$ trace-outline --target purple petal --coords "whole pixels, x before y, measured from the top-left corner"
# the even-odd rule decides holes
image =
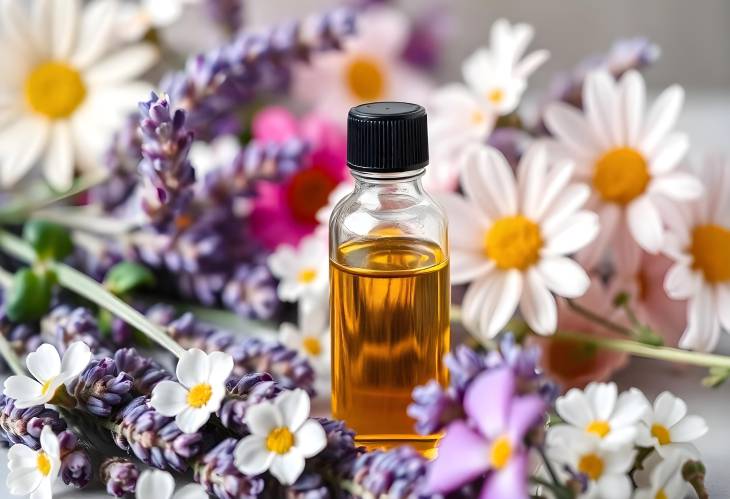
[[[483,474],[489,467],[489,446],[482,436],[472,430],[463,422],[457,421],[449,426],[438,448],[438,457],[430,464],[427,479],[426,490],[436,492],[447,492],[455,489]]]
[[[509,409],[515,389],[515,380],[513,371],[507,367],[502,367],[487,371],[477,377],[470,385],[465,395],[464,406],[466,413],[472,418],[484,435],[492,439],[498,437],[505,429]]]
[[[528,395],[514,399],[512,403],[508,425],[509,436],[516,442],[521,442],[530,428],[541,421],[541,417],[544,417],[545,404],[542,398],[536,395]]]
[[[491,473],[486,479],[480,495],[480,499],[528,499],[527,484],[527,465],[528,461],[526,453],[520,453],[513,456],[504,468],[498,471]]]

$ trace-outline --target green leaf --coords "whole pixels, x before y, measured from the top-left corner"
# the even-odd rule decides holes
[[[51,260],[60,261],[67,257],[73,250],[73,243],[69,231],[65,228],[59,225],[43,220],[37,219],[26,223],[23,230],[23,237],[34,249],[38,258],[42,260]]]
[[[154,286],[155,282],[154,276],[148,268],[137,263],[124,261],[117,264],[109,270],[104,281],[104,286],[112,293],[118,296],[125,294],[141,286]]]
[[[709,375],[702,379],[702,384],[707,387],[712,388],[716,388],[720,386],[726,382],[730,376],[730,369],[722,367],[711,367],[709,370]]]
[[[52,277],[49,273],[38,274],[29,268],[23,268],[14,275],[12,285],[8,292],[6,310],[8,317],[15,322],[23,322],[40,319],[50,309],[53,281]]]
[[[663,346],[664,342],[662,337],[650,328],[642,325],[638,327],[637,331],[637,335],[636,339],[640,342],[648,345],[658,347]]]

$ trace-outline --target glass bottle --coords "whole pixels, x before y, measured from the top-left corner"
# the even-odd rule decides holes
[[[426,112],[421,106],[405,103],[384,102],[361,105],[352,109],[348,117],[348,164],[355,181],[354,190],[335,207],[330,220],[330,259],[333,384],[332,407],[334,417],[345,421],[356,433],[356,442],[369,448],[383,448],[408,443],[426,453],[436,446],[438,435],[416,435],[413,421],[406,413],[414,387],[433,379],[445,384],[448,378],[443,359],[449,348],[449,325],[450,297],[447,222],[444,212],[424,190],[421,182],[428,160]]]

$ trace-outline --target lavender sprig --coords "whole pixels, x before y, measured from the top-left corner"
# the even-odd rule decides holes
[[[233,34],[239,31],[243,23],[244,0],[206,0],[206,9],[211,19],[228,33]]]
[[[273,400],[283,390],[268,373],[252,373],[244,375],[238,380],[234,379],[230,380],[226,387],[228,394],[217,413],[223,426],[240,436],[244,436],[249,434],[245,421],[246,412],[252,406],[266,400]]]
[[[70,485],[79,488],[83,488],[90,482],[93,474],[92,469],[92,463],[88,452],[80,446],[76,434],[68,430],[57,435],[58,437],[61,454],[61,462],[60,473],[62,480],[66,485]]]
[[[372,497],[386,496],[395,499],[408,498],[433,497],[422,490],[427,469],[427,459],[411,447],[403,446],[385,452],[381,451],[375,451],[364,454],[358,458],[354,466],[354,473],[353,482],[362,489],[365,496]]]
[[[139,470],[133,462],[124,458],[107,458],[101,464],[99,470],[99,477],[101,482],[106,488],[107,493],[115,497],[121,497],[135,492],[137,481],[139,477]]]
[[[249,477],[241,473],[234,464],[234,450],[238,441],[232,437],[222,441],[214,448],[207,453],[194,466],[194,479],[203,486],[208,493],[220,499],[241,499],[258,497],[263,492],[265,483],[261,477]]]
[[[88,345],[91,351],[98,354],[105,354],[109,351],[103,348],[97,320],[89,309],[81,307],[73,308],[67,305],[58,305],[41,322],[42,336],[50,343],[54,345],[61,355],[74,341],[81,341]]]
[[[131,377],[133,384],[133,390],[136,394],[143,395],[150,395],[154,387],[161,381],[172,379],[172,375],[152,359],[142,356],[133,348],[124,348],[115,352],[114,357],[114,361],[118,369],[126,373]]]
[[[14,400],[4,395],[0,395],[0,441],[8,445],[23,444],[35,450],[40,449],[40,434],[44,425],[50,425],[54,432],[58,434],[66,429],[66,422],[62,420],[58,412],[42,405],[25,408],[16,408]]]
[[[109,417],[113,409],[131,398],[131,393],[133,386],[133,380],[130,374],[120,369],[113,359],[107,358],[92,360],[80,375],[68,385],[68,390],[76,400],[77,404],[90,413],[102,417]]]

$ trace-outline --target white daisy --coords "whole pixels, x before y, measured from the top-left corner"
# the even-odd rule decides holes
[[[687,326],[679,342],[680,347],[705,351],[713,350],[719,339],[721,328],[730,331],[730,235],[730,164],[726,161],[709,161],[698,172],[705,186],[706,196],[677,211],[666,219],[670,229],[664,251],[675,262],[667,273],[664,284],[667,294],[674,299],[687,299]]]
[[[612,242],[616,261],[633,261],[638,259],[639,249],[636,243],[650,253],[657,253],[663,245],[664,230],[659,204],[697,198],[703,191],[701,183],[692,175],[676,169],[689,147],[686,134],[672,131],[681,109],[684,94],[681,87],[673,86],[664,91],[645,114],[646,93],[644,79],[637,71],[629,71],[617,83],[608,72],[599,71],[588,74],[583,90],[584,114],[563,102],[549,105],[545,117],[546,124],[559,142],[558,147],[577,164],[576,176],[590,183],[594,191],[589,207],[596,210],[601,220],[601,233],[594,243],[581,254],[579,259],[591,269],[603,255],[608,244]]]
[[[555,462],[567,465],[572,469],[585,475],[587,479],[587,490],[578,496],[579,499],[630,499],[633,488],[628,474],[634,463],[636,452],[631,445],[625,446],[615,449],[607,449],[599,438],[593,435],[585,435],[577,436],[568,442],[558,439],[556,444],[551,442],[550,434],[560,426],[551,428],[548,432],[549,454]]]
[[[42,428],[40,439],[41,448],[36,451],[23,444],[14,444],[8,452],[8,464],[9,472],[7,476],[6,483],[9,493],[13,495],[29,495],[29,499],[52,499],[52,486],[59,473],[61,462],[59,441],[49,424]]]
[[[561,296],[573,298],[580,296],[589,288],[590,280],[585,271],[574,261],[566,256],[580,249],[590,242],[598,231],[597,216],[593,213],[579,210],[588,196],[588,186],[571,183],[572,164],[564,162],[553,164],[543,144],[533,144],[523,157],[517,170],[517,179],[502,154],[490,147],[482,145],[470,147],[461,180],[467,199],[455,194],[442,195],[439,199],[448,216],[450,227],[451,261],[451,277],[454,284],[472,283],[465,295],[462,308],[464,324],[487,337],[494,337],[510,319],[518,305],[528,325],[537,333],[549,334],[555,331],[557,319],[557,306],[551,292]]]
[[[19,408],[25,408],[44,404],[52,401],[58,389],[78,376],[87,366],[91,359],[91,353],[89,347],[81,341],[76,341],[69,346],[61,359],[56,348],[49,344],[41,344],[36,351],[27,355],[26,362],[28,370],[35,379],[24,375],[13,375],[6,379],[4,385],[4,395],[16,400],[15,406]]]
[[[140,474],[137,482],[135,492],[135,499],[208,499],[209,495],[205,491],[203,487],[197,484],[190,484],[183,487],[175,493],[175,483],[174,479],[170,473],[160,470],[146,470]]]
[[[287,323],[283,323],[280,328],[280,339],[281,343],[293,350],[301,352],[309,361],[316,373],[316,390],[318,394],[325,395],[330,392],[331,363],[330,354],[331,350],[330,339],[330,328],[328,322],[328,306],[319,302],[300,307],[299,320],[299,326]]]
[[[665,391],[658,396],[653,405],[648,407],[643,416],[639,427],[638,444],[645,447],[654,447],[660,455],[666,456],[672,453],[679,452],[693,459],[699,458],[699,453],[695,446],[691,443],[707,433],[708,427],[704,419],[696,415],[687,415],[687,407],[684,401]]]
[[[574,388],[556,400],[556,410],[561,419],[567,424],[555,427],[555,435],[563,435],[567,444],[573,438],[588,435],[596,436],[606,448],[614,449],[627,445],[631,446],[637,437],[639,422],[649,405],[642,393],[637,389],[633,388],[618,395],[616,383],[590,383],[584,391]]]
[[[75,164],[86,170],[98,168],[99,153],[105,147],[113,131],[149,89],[149,85],[131,80],[150,68],[158,56],[152,45],[140,44],[121,49],[110,54],[117,2],[110,0],[96,0],[81,8],[79,0],[35,0],[28,2],[5,0],[0,7],[0,31],[4,36],[0,48],[3,57],[0,65],[0,184],[4,187],[12,186],[38,162],[42,162],[44,175],[52,187],[58,190],[68,189],[72,181]]]
[[[318,110],[342,122],[351,107],[365,102],[405,100],[411,102],[423,101],[428,92],[429,85],[426,79],[408,68],[401,60],[410,30],[409,21],[405,14],[394,8],[385,6],[375,6],[358,15],[356,35],[344,41],[342,50],[321,54],[309,63],[298,68],[294,81],[294,94]]]
[[[314,234],[304,238],[296,249],[287,244],[281,244],[268,259],[268,264],[271,271],[280,281],[277,290],[280,299],[284,301],[293,302],[308,296],[320,296],[326,294],[328,287],[328,256],[327,239],[318,234]]]
[[[680,454],[672,454],[656,466],[652,471],[650,477],[650,483],[649,487],[637,489],[633,499],[683,499],[687,497],[690,492],[689,486],[683,477],[682,472],[682,467],[687,459]]]
[[[279,394],[273,403],[264,401],[248,409],[245,419],[251,435],[243,439],[237,444],[234,457],[237,468],[243,473],[250,476],[258,475],[268,470],[281,484],[286,485],[294,483],[303,471],[306,459],[314,456],[324,449],[327,443],[327,437],[320,423],[310,418],[310,399],[305,391],[298,389],[293,391],[286,391]]]
[[[548,59],[549,51],[539,50],[531,53],[523,58],[524,54],[534,35],[534,27],[523,23],[512,25],[505,19],[499,19],[493,24],[490,35],[490,47],[481,49],[472,54],[463,64],[463,76],[466,83],[474,93],[484,99],[497,114],[506,115],[515,110],[527,86],[527,78]]]
[[[140,40],[149,30],[165,28],[172,25],[181,17],[186,6],[200,3],[200,0],[127,0],[121,4],[116,31],[120,39],[128,41]]]
[[[153,390],[150,403],[157,411],[166,416],[175,418],[176,425],[185,433],[194,433],[207,422],[211,414],[218,410],[226,392],[225,383],[235,365],[230,354],[222,352],[213,352],[208,354],[199,349],[193,348],[185,352],[179,359],[176,370],[176,375],[179,382],[167,380],[156,385]]]

